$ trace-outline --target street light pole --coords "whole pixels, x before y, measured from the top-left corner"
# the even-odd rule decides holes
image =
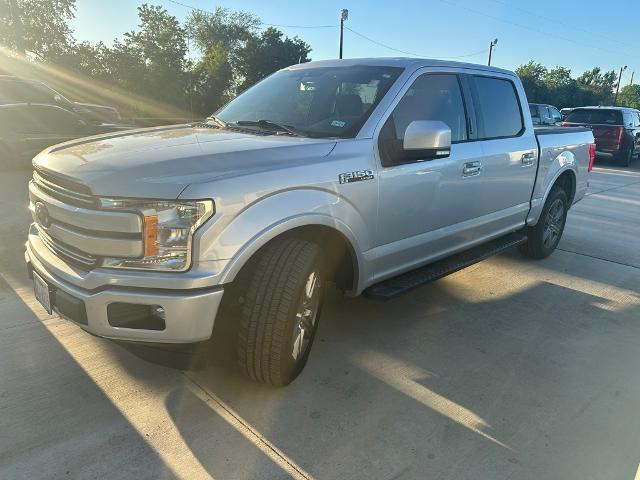
[[[339,59],[343,59],[343,37],[344,23],[348,18],[348,11],[347,9],[343,9],[341,10],[340,19],[340,34],[339,55]]]
[[[626,64],[625,66],[621,67],[618,79],[616,90],[614,98],[614,106],[618,105],[617,104],[617,99],[620,87],[621,81],[621,79],[623,71],[627,69],[627,68]]]
[[[630,85],[633,85],[633,81],[635,72],[633,71],[631,76]]]
[[[498,41],[497,37],[490,42],[490,47],[488,61],[488,66],[492,65],[491,64],[492,55],[492,51],[493,47],[497,45]]]

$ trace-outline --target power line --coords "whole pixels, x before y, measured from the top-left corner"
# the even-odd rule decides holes
[[[553,38],[567,41],[583,47],[598,49],[608,53],[617,55],[621,57],[622,55],[621,51],[616,51],[605,48],[598,45],[592,45],[583,43],[570,38],[559,35],[556,33],[549,32],[523,24],[507,20],[503,18],[488,14],[482,11],[459,4],[449,0],[438,0],[442,3],[469,11],[476,14],[504,23],[512,25],[522,29],[533,31],[537,33],[553,36]]]
[[[307,29],[324,28],[337,28],[337,25],[293,25],[275,24],[267,23],[260,21],[261,26],[262,25],[283,28],[303,28]],[[199,11],[207,13],[214,14],[215,12],[208,10],[203,9],[174,0],[166,0],[171,3],[190,9],[194,11]]]
[[[554,18],[537,13],[507,2],[503,0],[492,0],[493,2],[501,4],[520,11],[529,15],[531,15],[547,21],[553,22],[570,27],[573,31],[578,30],[587,33],[591,36],[596,36],[608,41],[622,46],[626,46],[625,44],[613,38],[594,31],[596,29],[589,30],[579,26],[573,22],[569,22],[563,19]]]
[[[362,38],[377,45],[390,50],[407,55],[424,58],[429,56],[403,50],[387,45],[363,34],[351,28],[344,26],[345,29]],[[275,24],[260,22],[261,25],[283,28],[304,28],[308,29],[323,28],[337,28],[339,25],[295,25]],[[216,12],[203,9],[175,0],[166,0],[171,3],[196,11],[200,11],[212,14]],[[445,56],[441,58],[453,59],[471,57],[485,53],[488,49],[483,49],[478,51],[467,54],[456,56]]]
[[[345,26],[344,28],[348,30],[358,36],[370,42],[387,49],[400,53],[411,56],[419,57],[423,58],[425,57],[429,57],[429,55],[424,55],[399,49],[390,46],[373,39],[349,27]],[[485,53],[487,49],[482,50],[463,55],[455,56],[448,56],[442,57],[453,59],[458,58],[462,58],[474,56]]]

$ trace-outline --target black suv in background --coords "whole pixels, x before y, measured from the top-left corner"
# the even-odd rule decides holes
[[[562,123],[562,116],[559,110],[554,105],[530,103],[529,107],[534,126],[535,125],[556,125]]]
[[[640,153],[640,111],[635,109],[620,107],[581,107],[572,110],[561,125],[568,126],[588,126],[592,128],[596,146],[596,158],[612,159],[624,166],[629,166],[634,156]]]
[[[40,81],[24,79],[18,77],[6,75],[0,75],[0,105],[24,103],[48,104],[55,105],[80,115],[85,121],[95,123],[113,123],[120,122],[121,118],[117,109],[109,106],[72,102],[61,94]]]

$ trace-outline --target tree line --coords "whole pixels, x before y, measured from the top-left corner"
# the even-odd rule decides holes
[[[71,73],[75,72],[125,92],[135,94],[158,102],[167,103],[184,111],[200,115],[209,114],[249,86],[273,72],[290,65],[309,61],[310,46],[298,37],[289,38],[276,28],[270,27],[263,29],[261,20],[251,13],[233,11],[218,7],[212,13],[194,9],[183,23],[161,6],[145,4],[138,7],[139,24],[137,29],[125,33],[108,45],[103,42],[94,43],[76,41],[69,23],[74,17],[76,0],[0,0],[0,44],[38,63],[55,66]],[[144,109],[144,102],[137,102],[136,109]]]
[[[55,85],[64,91],[75,80],[74,73],[101,87],[92,90],[102,100],[103,87],[120,93],[106,98],[128,114],[141,116],[150,111],[154,105],[172,106],[174,112],[187,112],[197,116],[209,114],[249,86],[273,72],[289,65],[309,61],[310,46],[298,37],[289,38],[276,28],[265,28],[258,17],[250,13],[217,7],[212,13],[194,9],[182,23],[160,6],[145,4],[138,7],[139,24],[137,29],[125,33],[110,44],[77,41],[70,26],[75,12],[75,0],[0,0],[0,74],[3,69],[2,59],[8,49],[28,59],[29,64],[40,67],[45,74],[60,70]],[[569,68],[560,66],[550,69],[532,60],[516,69],[530,102],[551,104],[561,108],[588,105],[612,105],[618,78],[615,71],[603,71],[597,66],[574,79]],[[640,85],[627,85],[621,89],[616,104],[640,108]],[[6,66],[3,73],[14,73]],[[84,90],[78,87],[78,96]]]
[[[603,72],[598,66],[586,71],[576,78],[572,78],[570,69],[560,66],[550,69],[532,60],[527,63],[518,67],[515,71],[522,81],[528,100],[533,103],[542,103],[554,105],[560,108],[593,105],[609,106],[614,104],[615,90],[617,86],[618,76],[614,71]],[[640,108],[640,85],[626,85],[620,89],[616,102],[617,105],[635,108]]]

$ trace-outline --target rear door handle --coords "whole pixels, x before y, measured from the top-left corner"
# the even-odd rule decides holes
[[[536,158],[534,152],[528,152],[523,154],[521,158],[522,165],[523,167],[532,166],[535,162]]]
[[[475,161],[473,162],[468,162],[464,164],[463,169],[463,177],[465,177],[476,176],[480,174],[482,170],[482,165],[480,161]]]

